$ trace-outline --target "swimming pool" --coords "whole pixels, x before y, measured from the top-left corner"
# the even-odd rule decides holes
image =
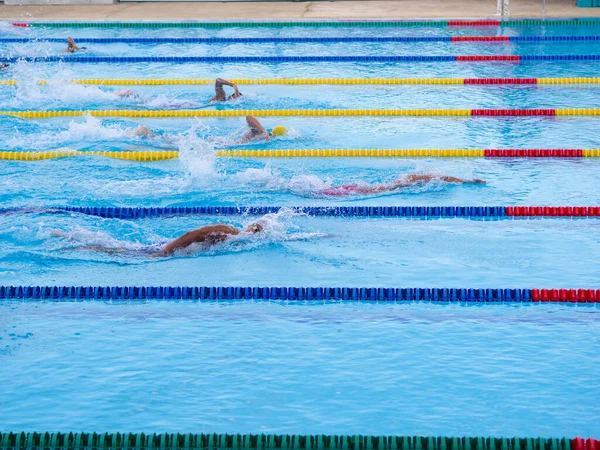
[[[1,161],[0,285],[8,286],[168,286],[533,289],[538,288],[598,289],[599,217],[388,217],[328,216],[300,213],[294,207],[399,206],[599,206],[598,158],[383,157],[275,158],[222,157],[218,152],[230,150],[359,149],[598,149],[597,116],[394,116],[301,117],[300,110],[552,110],[600,107],[600,80],[583,83],[568,79],[596,76],[600,61],[586,57],[599,54],[600,25],[515,24],[498,27],[389,26],[168,28],[0,26],[0,39],[22,39],[3,43],[0,57],[12,62],[0,80],[2,152],[111,152],[178,151],[177,158],[145,163],[83,154],[39,161]],[[595,304],[512,304],[396,302],[250,300],[116,299],[6,298],[0,299],[0,431],[100,431],[373,434],[572,436],[598,434],[599,318]],[[583,59],[533,61],[257,62],[107,63],[72,63],[73,58],[207,57],[214,56],[430,56],[467,55],[578,56]],[[454,79],[453,84],[240,83],[241,100],[205,107],[215,88],[209,84],[103,85],[100,80],[216,79]],[[220,221],[239,227],[260,220],[266,230],[209,248],[191,247],[170,258],[149,258],[147,253],[189,230]],[[275,206],[283,208],[265,215],[179,214],[123,219],[55,210],[64,206],[152,208]],[[291,111],[285,115],[257,116],[267,128],[285,124],[288,134],[265,142],[237,143],[246,131],[245,117],[120,117],[123,111]],[[81,43],[89,48],[58,63],[43,60],[60,52],[67,43],[46,41],[71,35],[81,42],[86,38],[265,38],[273,42],[141,43]],[[437,180],[379,194],[327,196],[328,189],[342,185],[375,186],[411,174],[485,179],[487,184],[454,185]],[[15,116],[15,111],[118,111],[109,118],[84,114],[33,120]],[[525,37],[553,38],[578,36],[582,40],[446,41],[450,36]],[[355,38],[352,42],[276,42],[278,38],[320,38]],[[514,79],[562,79],[565,84],[505,84]],[[360,42],[360,38],[418,38],[410,42]],[[465,84],[455,79],[505,79],[501,84]],[[142,138],[131,131],[146,125],[155,135]],[[124,97],[114,93],[126,88],[134,92]],[[21,57],[36,57],[37,61],[12,61]]]

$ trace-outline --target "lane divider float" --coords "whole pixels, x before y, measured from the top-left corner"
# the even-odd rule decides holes
[[[0,208],[0,214],[30,213],[55,214],[75,213],[105,218],[130,219],[165,217],[176,217],[197,215],[220,216],[259,216],[276,213],[284,209],[309,216],[322,217],[358,217],[436,219],[448,218],[485,219],[527,218],[600,218],[600,206],[288,206],[203,206],[169,207],[115,207],[53,206],[51,207],[12,207]]]
[[[575,18],[573,19],[536,19],[472,20],[395,20],[385,21],[375,20],[371,21],[335,20],[328,21],[318,20],[286,21],[243,21],[211,22],[181,21],[169,22],[165,21],[155,22],[104,21],[100,22],[47,22],[43,21],[29,22],[13,22],[11,26],[20,27],[57,28],[190,28],[206,28],[215,29],[232,27],[247,28],[266,27],[270,28],[297,27],[372,28],[423,27],[496,27],[500,26],[509,27],[515,26],[519,27],[530,26],[595,26],[600,25],[600,18]]]
[[[296,63],[319,62],[363,62],[370,63],[383,62],[387,63],[434,62],[525,62],[570,61],[600,61],[600,54],[586,54],[550,55],[537,54],[533,55],[452,55],[442,56],[423,55],[419,56],[407,55],[346,55],[342,56],[324,55],[282,56],[122,56],[81,56],[77,55],[67,56],[27,57],[0,57],[0,63],[14,64],[18,62],[41,63],[59,62],[66,63],[108,63],[115,64],[138,63],[169,63],[173,64],[192,63]]]
[[[546,109],[278,109],[256,110],[235,109],[227,110],[188,109],[176,110],[69,110],[43,111],[0,111],[0,116],[11,116],[26,119],[35,119],[65,117],[91,116],[104,118],[111,117],[164,118],[215,117],[221,118],[253,116],[268,117],[346,117],[369,116],[410,117],[542,117],[565,116],[600,116],[600,108],[550,108]]]
[[[179,152],[174,150],[164,151],[84,151],[62,150],[56,150],[52,151],[0,151],[0,160],[36,161],[59,158],[82,156],[99,156],[125,160],[144,161],[158,161],[178,158]]]
[[[221,150],[216,152],[214,156],[225,157],[237,157],[266,158],[281,157],[285,158],[304,157],[360,157],[429,158],[556,158],[567,159],[600,157],[600,149],[290,149],[256,150],[241,149],[237,150]]]
[[[600,158],[600,149],[289,149],[257,150],[241,149],[239,150],[221,150],[214,153],[215,157],[244,158],[331,158],[337,157],[368,158],[486,158],[493,159],[510,158],[527,158],[531,159],[540,158],[567,159]],[[54,150],[50,151],[0,151],[0,160],[27,161],[36,161],[67,157],[86,156],[99,156],[125,160],[140,161],[158,161],[178,158],[180,153],[176,150],[152,151],[87,151]]]
[[[87,44],[110,44],[117,43],[140,44],[219,44],[242,43],[333,43],[372,42],[383,43],[387,42],[402,43],[438,43],[442,42],[457,43],[474,42],[489,43],[493,42],[500,43],[538,43],[542,42],[569,43],[600,41],[600,36],[595,35],[587,36],[356,36],[334,37],[327,36],[323,37],[100,37],[75,37],[75,42]],[[41,42],[64,43],[65,39],[44,37],[33,38],[15,37],[0,37],[0,43],[24,43]]]
[[[0,286],[0,300],[41,300],[61,302],[82,301],[143,301],[148,300],[177,301],[181,300],[202,301],[228,300],[283,301],[360,301],[383,302],[501,303],[600,303],[600,289],[543,289],[535,288],[515,289],[417,288],[345,287],[212,287],[186,286],[182,287],[144,286]],[[0,449],[15,449],[24,448],[19,445],[6,446],[2,441],[8,433],[0,434]],[[252,448],[252,445],[241,447],[202,446],[196,447],[178,446],[172,448]],[[92,445],[88,443],[85,448],[111,448],[110,444]],[[73,450],[81,447],[70,443],[64,447]],[[116,448],[140,448],[139,444],[134,446],[126,445]],[[63,448],[59,446],[40,445],[40,448]],[[321,448],[328,449],[333,447],[310,446],[311,449]],[[171,448],[171,446],[158,446],[148,448]],[[571,450],[578,447],[568,447],[564,450]],[[492,447],[489,449],[517,447]],[[281,448],[302,448],[297,446]],[[451,450],[452,446],[442,447]],[[546,448],[534,446],[529,448]],[[422,450],[427,447],[416,447]],[[402,446],[393,448],[408,448]]]
[[[552,78],[547,78],[310,78],[280,79],[276,78],[268,79],[230,79],[229,81],[239,85],[320,85],[324,84],[333,85],[470,85],[535,85],[600,84],[600,77],[572,77]],[[80,79],[68,81],[71,83],[83,85],[210,85],[215,84],[215,79]],[[17,86],[18,80],[0,80],[0,85]],[[47,86],[48,80],[39,80],[38,84]]]

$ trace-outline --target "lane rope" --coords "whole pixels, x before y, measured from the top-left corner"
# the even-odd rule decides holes
[[[600,41],[600,36],[591,35],[589,36],[380,36],[312,37],[183,37],[112,37],[108,38],[80,37],[74,38],[76,42],[88,44],[110,44],[117,43],[140,44],[218,44],[241,43],[329,43],[376,42],[413,43],[429,42],[436,43],[442,42],[465,43],[481,42],[488,43],[493,42],[526,43],[555,42],[575,43],[579,42]],[[34,38],[12,37],[0,37],[0,43],[26,43],[41,42],[64,43],[66,39],[44,37]]]
[[[288,206],[197,206],[175,207],[113,207],[53,206],[51,207],[12,207],[0,208],[0,214],[30,213],[55,214],[75,213],[105,218],[130,219],[161,217],[176,217],[196,215],[223,216],[259,216],[276,213],[285,208],[299,214],[318,217],[357,217],[434,219],[449,218],[484,219],[529,218],[600,218],[600,206]]]
[[[508,158],[540,158],[565,159],[600,158],[600,149],[290,149],[256,150],[241,149],[239,150],[221,150],[214,153],[215,157],[246,158],[333,158],[337,157],[368,158],[485,158],[493,159]],[[54,150],[52,151],[0,151],[0,160],[27,161],[36,161],[59,158],[81,156],[99,156],[117,159],[148,162],[179,158],[179,152],[175,150],[155,151],[88,151]]]
[[[415,21],[411,20],[369,21],[362,20],[356,21],[333,20],[329,21],[306,20],[300,21],[247,21],[205,22],[187,21],[179,22],[117,22],[113,21],[91,22],[47,22],[43,21],[29,22],[13,22],[12,26],[21,27],[54,28],[191,28],[204,28],[215,29],[232,27],[245,28],[267,27],[272,28],[295,27],[374,28],[421,27],[496,27],[501,26],[506,27],[516,26],[520,27],[527,26],[600,26],[600,18],[576,18],[574,19],[515,19],[493,20],[423,20]]]
[[[221,150],[216,152],[214,156],[225,157],[271,158],[276,157],[290,158],[299,157],[305,158],[310,157],[365,157],[428,158],[558,158],[563,159],[600,157],[600,149],[290,149],[256,150],[240,149],[238,150]]]
[[[87,116],[100,117],[173,118],[208,117],[228,118],[233,117],[243,117],[250,115],[264,117],[347,117],[370,116],[407,117],[530,117],[577,116],[600,116],[600,108],[551,108],[549,109],[297,109],[239,110],[209,110],[205,109],[193,110],[188,109],[176,110],[68,110],[46,111],[0,111],[0,116],[11,116],[26,119],[32,119]]]
[[[0,300],[46,300],[64,302],[87,300],[112,301],[159,300],[174,300],[210,301],[221,300],[328,301],[423,302],[506,303],[539,303],[556,302],[579,303],[600,303],[600,289],[528,289],[513,289],[418,288],[344,287],[206,287],[110,286],[0,286]],[[170,446],[159,446],[149,448],[253,448],[252,445],[241,447],[220,446],[214,447],[202,445],[198,447]],[[1,441],[6,435],[0,434],[0,449],[8,448],[12,450],[22,448],[16,445],[9,447]],[[87,444],[85,448],[110,448],[110,445],[91,445]],[[132,446],[124,445],[116,448],[139,448],[139,445]],[[71,445],[63,447],[73,450],[80,447]],[[320,446],[310,446],[311,449],[324,448]],[[47,444],[38,448],[48,448]],[[297,446],[282,448],[302,448]],[[49,446],[54,449],[61,446]],[[340,447],[344,449],[355,447]]]
[[[167,151],[84,151],[62,150],[56,150],[52,151],[0,151],[0,160],[36,161],[59,158],[82,156],[99,156],[125,160],[144,161],[142,162],[166,160],[178,158],[180,152],[171,150]]]
[[[534,85],[538,84],[551,85],[582,84],[600,84],[600,77],[572,77],[552,78],[547,78],[327,78],[265,79],[230,79],[229,81],[239,85],[319,85],[323,84],[336,85],[380,85],[492,85]],[[210,85],[215,84],[215,79],[80,79],[78,80],[69,80],[70,83],[85,85]],[[0,80],[0,85],[17,86],[18,80]],[[47,80],[39,80],[38,84],[43,85],[49,84]]]
[[[398,63],[413,62],[522,62],[557,61],[600,61],[600,54],[564,55],[455,55],[439,56],[423,55],[419,56],[407,55],[356,55],[334,56],[330,55],[282,56],[138,56],[126,57],[104,56],[58,56],[36,57],[0,57],[0,63],[14,64],[18,62],[41,63],[56,62],[85,64],[90,63],[112,63],[116,64],[131,63],[171,63],[175,64],[190,63],[294,63],[317,62],[365,62],[369,63],[382,62],[394,62]]]

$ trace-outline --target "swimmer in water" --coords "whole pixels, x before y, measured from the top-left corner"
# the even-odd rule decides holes
[[[356,195],[369,195],[390,192],[420,184],[424,184],[435,180],[453,184],[486,184],[486,181],[475,178],[470,180],[449,176],[425,175],[410,174],[398,178],[390,183],[383,183],[372,185],[362,185],[350,184],[328,187],[318,193],[325,196],[342,197]]]
[[[67,48],[63,51],[61,52],[62,54],[67,53],[74,53],[78,51],[86,49],[86,47],[81,47],[77,46],[73,38],[69,36],[67,39],[68,44]]]
[[[215,96],[210,99],[207,103],[220,102],[224,102],[230,100],[236,99],[242,96],[238,89],[237,85],[226,80],[225,79],[217,78],[215,82]],[[227,97],[226,93],[223,87],[224,85],[232,87],[234,89],[234,93]]]
[[[130,89],[126,89],[124,90],[114,91],[114,94],[122,98],[138,98],[139,94],[135,92]]]
[[[9,64],[3,63],[1,64],[0,65],[0,70],[7,70],[10,66]]]
[[[143,138],[154,138],[159,136],[158,134],[150,130],[148,126],[141,125],[132,130],[128,131],[126,135],[133,136]]]
[[[243,232],[254,234],[261,232],[265,228],[259,223],[252,223],[243,230],[232,226],[224,224],[217,224],[205,226],[188,232],[170,242],[159,251],[150,255],[153,257],[162,257],[172,255],[175,251],[186,248],[195,243],[201,243],[207,246],[213,246],[219,243],[227,240],[232,236],[236,236]]]
[[[287,129],[282,126],[277,126],[270,130],[265,129],[261,124],[254,116],[248,115],[246,118],[247,124],[250,129],[237,143],[242,144],[250,142],[250,141],[259,140],[269,141],[271,136],[285,136],[287,133]]]
[[[154,245],[138,251],[134,251],[123,248],[119,248],[98,246],[90,246],[80,247],[80,249],[98,251],[110,254],[137,254],[152,257],[163,257],[172,256],[176,251],[184,249],[194,244],[202,244],[206,247],[211,247],[226,241],[232,237],[245,233],[252,235],[263,231],[264,226],[258,222],[248,225],[245,229],[241,229],[228,225],[219,223],[202,227],[188,232],[166,244],[161,249]],[[50,235],[57,237],[71,239],[70,234],[59,230],[53,230]]]

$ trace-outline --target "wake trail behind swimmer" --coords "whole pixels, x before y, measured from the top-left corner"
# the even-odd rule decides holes
[[[79,247],[79,249],[97,251],[113,255],[118,254],[122,255],[127,254],[146,256],[155,258],[172,256],[176,252],[189,247],[194,244],[202,244],[206,247],[212,247],[218,244],[226,241],[233,237],[246,233],[250,236],[263,231],[264,227],[261,223],[256,222],[249,225],[245,228],[241,229],[225,224],[219,223],[205,226],[188,232],[169,242],[161,248],[157,245],[152,245],[139,249],[134,250],[123,247],[113,247],[98,245],[94,245]],[[72,239],[71,235],[60,230],[53,230],[50,236],[68,239]]]

